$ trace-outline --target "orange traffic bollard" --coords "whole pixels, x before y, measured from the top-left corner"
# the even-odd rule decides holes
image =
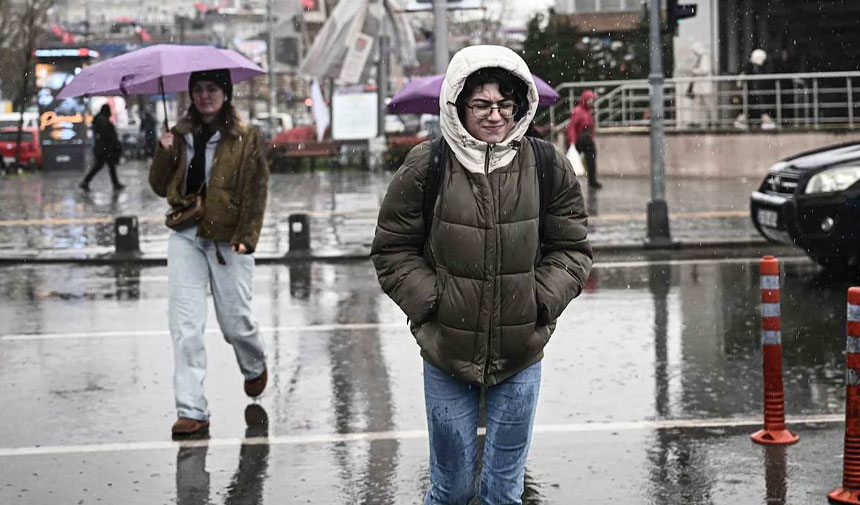
[[[846,371],[846,410],[843,467],[843,482],[841,487],[829,493],[828,497],[833,501],[841,503],[860,504],[860,287],[850,287],[848,293],[847,320]]]
[[[798,441],[799,437],[786,429],[784,411],[784,397],[782,375],[782,356],[779,277],[779,263],[777,259],[769,255],[760,260],[761,290],[762,341],[764,400],[764,428],[751,435],[752,441],[763,444],[792,444]]]

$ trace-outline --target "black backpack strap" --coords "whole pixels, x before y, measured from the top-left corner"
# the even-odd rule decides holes
[[[444,138],[440,137],[431,142],[431,155],[427,177],[427,182],[424,191],[423,213],[424,223],[424,232],[425,238],[429,235],[432,225],[435,205],[441,185],[448,159],[449,153],[449,148]]]
[[[542,245],[545,235],[545,224],[547,211],[552,195],[552,190],[554,183],[554,166],[555,148],[550,142],[533,137],[527,137],[531,143],[535,158],[536,164],[536,168],[539,181],[539,193],[540,197],[539,208],[539,240]]]

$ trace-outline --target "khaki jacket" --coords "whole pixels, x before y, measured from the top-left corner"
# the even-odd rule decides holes
[[[229,132],[223,132],[215,151],[206,191],[205,214],[198,227],[198,236],[205,239],[229,243],[233,245],[244,244],[252,253],[256,248],[262,225],[267,202],[269,171],[264,150],[264,144],[258,131],[242,123]],[[185,136],[193,127],[186,117],[173,128],[174,144],[168,151],[158,145],[149,173],[149,183],[155,193],[166,198],[172,209],[181,208],[191,203],[192,198],[184,194],[187,169],[189,162]]]

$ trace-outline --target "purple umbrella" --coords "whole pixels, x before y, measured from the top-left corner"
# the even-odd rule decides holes
[[[418,113],[439,114],[439,97],[444,78],[444,74],[413,78],[388,104],[388,112],[393,113]],[[539,96],[539,105],[544,106],[554,104],[559,98],[559,94],[542,79],[532,74]]]
[[[198,71],[229,68],[233,83],[248,80],[265,72],[260,67],[234,51],[219,49],[213,46],[190,46],[161,44],[147,47],[121,55],[82,69],[57,95],[58,99],[81,96],[124,96],[138,94],[153,94],[183,91],[188,89],[188,80],[191,72]]]

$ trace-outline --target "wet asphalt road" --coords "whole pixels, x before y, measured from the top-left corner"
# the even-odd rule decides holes
[[[154,195],[147,183],[147,165],[140,160],[121,164],[119,177],[128,188],[120,193],[112,192],[106,174],[100,174],[92,183],[93,192],[84,193],[76,186],[82,175],[73,171],[47,172],[0,177],[0,259],[37,256],[92,256],[114,252],[113,218],[120,215],[137,216],[139,220],[140,248],[146,256],[165,257],[167,244],[167,229],[163,224],[166,202]],[[379,207],[392,176],[392,172],[344,171],[293,173],[272,173],[266,218],[256,253],[261,256],[282,256],[289,251],[289,215],[299,213],[309,214],[312,250],[318,255],[366,254],[373,236]],[[744,179],[705,180],[688,178],[667,180],[666,187],[673,238],[689,243],[697,242],[762,240],[751,224],[749,217],[749,195],[760,182],[758,176]],[[589,220],[589,238],[596,245],[641,245],[646,235],[646,206],[651,196],[648,178],[606,178],[603,191],[584,190]]]
[[[246,426],[242,379],[230,349],[221,339],[210,307],[208,328],[208,395],[212,412],[211,439],[181,444],[169,440],[173,420],[170,341],[166,328],[167,269],[126,266],[26,265],[0,268],[0,451],[0,504],[263,504],[418,504],[429,484],[420,356],[399,309],[379,289],[369,262],[339,264],[316,263],[256,268],[254,306],[269,354],[270,386],[259,403],[269,423]],[[753,445],[748,436],[762,426],[758,261],[741,258],[676,260],[671,256],[661,260],[601,257],[583,294],[569,306],[547,348],[535,434],[527,468],[525,504],[793,504],[826,503],[826,493],[840,485],[844,403],[845,292],[860,280],[827,276],[803,257],[784,260],[783,314],[784,378],[790,428],[801,436],[799,444],[781,449]]]

